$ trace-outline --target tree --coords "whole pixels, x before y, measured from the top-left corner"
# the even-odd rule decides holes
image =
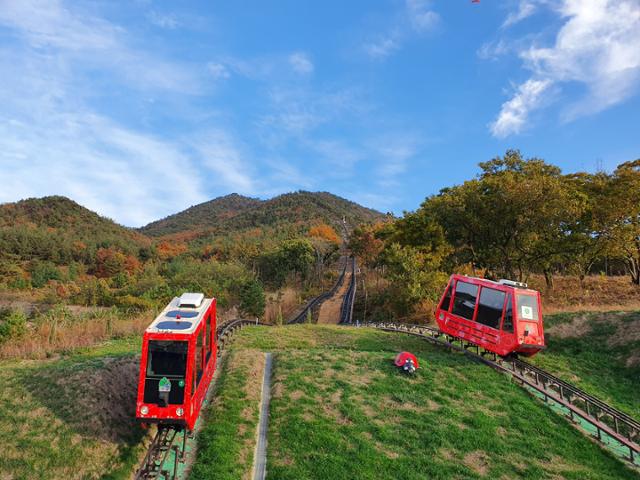
[[[435,219],[443,228],[447,239],[455,249],[457,263],[471,262],[474,267],[484,269],[486,276],[524,279],[532,270],[545,268],[566,249],[565,237],[583,207],[584,198],[577,190],[568,188],[559,168],[548,164],[540,159],[523,159],[518,151],[508,150],[504,156],[480,164],[482,172],[477,178],[458,186],[442,190],[439,195],[427,199],[421,207],[427,217]]]
[[[321,224],[311,227],[309,231],[309,237],[315,237],[324,239],[334,244],[339,245],[341,241],[340,237],[334,229],[329,225],[325,223],[321,223]]]
[[[266,302],[264,290],[260,282],[254,279],[245,282],[240,291],[240,310],[243,314],[258,318],[263,316],[266,304]]]
[[[615,224],[613,232],[613,242],[615,251],[623,258],[632,281],[636,285],[640,285],[640,159],[624,163],[618,166],[613,175],[610,199],[608,204],[615,218]]]

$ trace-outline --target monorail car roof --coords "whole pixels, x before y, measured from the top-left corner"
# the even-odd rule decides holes
[[[184,294],[180,297],[174,297],[171,301],[147,328],[145,332],[152,333],[169,333],[190,334],[195,330],[204,317],[211,304],[214,299],[207,299],[201,294]]]
[[[490,284],[501,287],[505,287],[508,289],[523,291],[528,291],[538,293],[536,290],[529,288],[527,284],[522,283],[503,279],[499,281],[490,280],[485,278],[475,277],[471,277],[466,275],[460,274],[455,274],[451,275],[457,279],[468,279],[473,280],[479,283],[485,283]]]

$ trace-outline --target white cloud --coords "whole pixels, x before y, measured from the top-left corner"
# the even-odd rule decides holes
[[[169,29],[173,30],[181,26],[181,24],[177,19],[176,15],[172,14],[165,14],[159,13],[155,11],[151,11],[147,16],[150,22],[155,25],[161,28]]]
[[[441,23],[441,18],[439,14],[431,8],[432,1],[428,0],[406,0],[403,10],[396,15],[390,23],[390,26],[385,33],[377,32],[369,37],[362,47],[365,53],[371,58],[377,60],[383,60],[402,48],[403,44],[413,37],[431,32]]]
[[[291,54],[288,59],[292,69],[296,72],[300,74],[311,74],[314,70],[314,65],[307,54],[300,52],[296,52]]]
[[[248,194],[256,193],[254,182],[250,174],[250,168],[244,160],[239,148],[228,134],[223,131],[212,131],[205,134],[200,134],[197,140],[192,143],[193,148],[197,151],[200,157],[200,164],[217,174],[213,181],[222,185],[227,190]]]
[[[510,45],[502,38],[496,41],[492,41],[483,43],[476,53],[478,57],[483,60],[496,60],[500,57],[508,53],[511,49]]]
[[[508,101],[503,104],[499,116],[490,126],[491,131],[494,136],[502,138],[512,134],[516,134],[521,132],[528,118],[529,112],[537,108],[543,100],[542,95],[552,83],[548,80],[534,80],[530,79],[518,87],[515,95]]]
[[[431,1],[427,0],[407,0],[406,5],[407,11],[411,25],[416,31],[421,32],[431,31],[435,27],[437,26],[440,21],[440,15],[431,9]]]
[[[540,3],[533,0],[520,0],[516,11],[509,13],[502,25],[502,28],[506,28],[511,26],[529,17],[535,13],[537,9],[537,3]]]
[[[397,34],[392,33],[388,36],[379,38],[364,45],[365,52],[372,58],[377,59],[384,59],[401,48],[401,42]]]
[[[207,64],[207,68],[209,72],[214,79],[226,79],[230,77],[230,73],[226,66],[220,63],[211,62]]]
[[[504,104],[498,118],[491,126],[492,133],[498,137],[520,132],[530,111],[540,106],[540,93],[551,85],[565,86],[571,84],[580,84],[586,87],[587,93],[577,102],[564,109],[563,118],[569,121],[582,115],[595,113],[621,102],[636,92],[640,83],[640,4],[635,0],[564,0],[554,4],[554,10],[565,20],[556,37],[554,45],[549,47],[532,46],[519,52],[526,68],[532,72],[530,79],[522,84],[512,99]]]
[[[154,55],[131,47],[126,42],[128,36],[125,29],[77,8],[72,10],[59,0],[24,0],[13,2],[4,0],[0,9],[0,24],[10,28],[14,34],[33,50],[29,52],[45,55],[57,55],[59,63],[65,63],[69,69],[84,70],[95,68],[116,74],[119,81],[129,87],[142,90],[153,89],[169,90],[181,93],[193,94],[200,93],[202,88],[198,72],[186,65],[174,63],[158,58]]]

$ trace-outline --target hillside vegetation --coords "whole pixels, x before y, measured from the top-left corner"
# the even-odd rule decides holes
[[[327,223],[339,229],[344,217],[349,225],[358,225],[383,218],[382,213],[361,206],[355,203],[327,192],[300,192],[283,194],[268,200],[261,200],[234,194],[222,197],[191,207],[186,210],[150,224],[139,230],[149,236],[160,236],[190,231],[226,234],[258,227],[276,227],[285,228],[291,226],[298,229],[304,229],[318,223]]]

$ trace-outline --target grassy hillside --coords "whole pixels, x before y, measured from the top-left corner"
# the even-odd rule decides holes
[[[608,313],[566,313],[545,316],[547,350],[531,359],[531,362],[557,375],[629,414],[635,418],[640,420],[640,312],[612,312]]]
[[[299,191],[278,196],[268,200],[253,199],[235,194],[222,197],[194,206],[184,211],[145,226],[140,231],[151,236],[163,236],[188,231],[209,231],[213,233],[230,233],[258,227],[279,227],[291,225],[305,227],[321,222],[338,226],[344,216],[349,224],[356,225],[383,217],[381,213],[361,206],[355,203],[327,192],[311,192]]]
[[[133,419],[138,367],[139,340],[135,339],[111,342],[93,350],[83,351],[54,360],[40,361],[0,361],[0,441],[2,445],[0,452],[1,478],[14,479],[95,479],[100,478],[129,479],[131,470],[138,462],[142,447],[143,432]]]
[[[289,479],[396,478],[401,479],[498,478],[632,479],[640,476],[573,428],[570,424],[501,375],[490,369],[411,337],[365,329],[321,326],[298,326],[272,329],[259,328],[245,329],[235,339],[231,349],[239,355],[257,350],[274,352],[274,371],[268,445],[268,479]],[[207,478],[230,478],[225,472],[242,472],[245,459],[237,452],[229,455],[217,454],[219,461],[208,465]],[[392,364],[395,352],[409,349],[419,357],[421,368],[414,377],[402,376]],[[234,444],[241,427],[218,429],[213,446]],[[246,387],[227,383],[227,396]],[[224,403],[219,406],[221,417],[226,418]]]

